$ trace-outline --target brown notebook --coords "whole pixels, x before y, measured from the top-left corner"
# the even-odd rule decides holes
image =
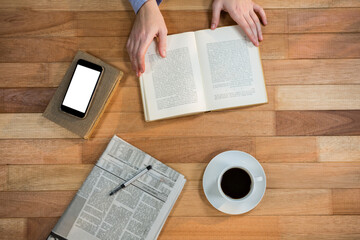
[[[53,97],[43,114],[43,116],[63,127],[86,139],[89,138],[99,120],[115,90],[123,74],[120,70],[117,69],[97,58],[82,51],[78,51]],[[77,62],[79,59],[83,59],[101,66],[104,68],[103,74],[93,98],[86,117],[82,119],[71,115],[61,111],[60,107],[68,87]]]

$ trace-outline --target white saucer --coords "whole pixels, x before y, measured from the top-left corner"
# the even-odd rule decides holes
[[[215,156],[210,162],[206,168],[203,177],[203,188],[208,201],[219,211],[229,214],[241,214],[249,211],[256,207],[261,200],[266,190],[266,178],[264,170],[258,161],[250,155],[241,151],[226,151]],[[239,167],[247,170],[252,175],[253,185],[251,192],[243,198],[239,200],[232,199],[224,195],[224,193],[219,191],[218,184],[218,178],[222,172],[231,167]]]

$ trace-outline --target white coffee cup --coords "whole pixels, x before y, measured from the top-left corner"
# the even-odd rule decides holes
[[[229,214],[241,214],[250,211],[258,205],[264,195],[266,187],[266,178],[264,170],[258,161],[252,155],[239,151],[226,151],[213,158],[208,165],[204,173],[203,180],[203,187],[206,197],[213,206],[220,211]],[[250,188],[248,192],[245,196],[238,198],[232,198],[224,192],[221,186],[222,178],[227,171],[234,168],[238,168],[246,172],[250,178]],[[241,184],[240,182],[233,184]]]

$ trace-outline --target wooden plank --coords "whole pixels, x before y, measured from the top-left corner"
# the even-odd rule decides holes
[[[327,189],[267,189],[264,197],[256,208],[245,215],[250,216],[263,216],[300,215],[332,215],[331,194],[331,190]],[[174,217],[204,217],[227,216],[213,207],[208,201],[202,189],[185,189],[181,194],[179,199],[176,203],[173,210],[170,215]]]
[[[56,224],[59,219],[57,218],[28,218],[27,221],[27,232],[28,240],[33,239],[47,239],[47,238],[49,234]]]
[[[1,234],[0,239],[6,240],[7,239],[27,240],[27,219],[21,218],[1,218],[0,221],[0,232]]]
[[[123,139],[138,148],[164,163],[174,162],[179,163],[188,163],[207,162],[221,152],[228,150],[239,150],[254,154],[254,143],[253,138],[247,137],[147,137],[149,138],[140,137],[136,138],[132,137],[124,137]],[[95,163],[104,150],[110,139],[96,139],[84,142],[83,159],[83,163]]]
[[[102,118],[95,131],[93,137],[104,138],[109,138],[116,134],[130,136],[139,136],[148,137],[157,134],[157,136],[254,136],[261,136],[274,135],[275,129],[274,113],[269,111],[244,111],[240,109],[231,111],[206,113],[174,119],[152,122],[145,122],[142,114],[138,113],[105,113]],[[5,113],[0,115],[0,139],[19,138],[79,138],[78,136],[48,120],[38,113]],[[220,128],[215,129],[214,126],[218,126],[220,120],[222,123]]]
[[[360,59],[303,59],[299,60],[262,60],[264,72],[267,85],[293,85],[299,84],[303,85],[312,84],[360,84],[360,78],[358,77],[360,73]]]
[[[79,138],[78,136],[67,130],[48,120],[38,113],[10,113],[8,114],[4,113],[0,115],[0,139],[25,138]]]
[[[125,37],[129,36],[135,16],[134,11],[106,11],[88,12],[84,11],[80,12],[64,11],[35,11],[16,9],[18,10],[0,10],[0,36],[3,37],[60,37],[91,36],[110,36]],[[202,10],[198,11],[170,11],[164,10],[162,14],[170,34],[207,29],[210,25],[212,15],[211,11]],[[272,23],[262,29],[264,33],[287,33],[287,10],[266,10],[268,21]],[[235,25],[236,24],[228,14],[224,14],[220,20],[219,26]],[[197,21],[192,21],[195,17]]]
[[[201,217],[169,217],[166,222],[162,231],[158,239],[161,240],[180,240],[184,239],[193,240],[200,240],[237,239],[248,239],[252,240],[259,239],[279,239],[278,222],[278,218],[274,217],[232,216],[226,217],[217,217],[213,218]]]
[[[4,63],[19,62],[43,62],[66,61],[71,61],[77,50],[81,48],[78,42],[80,40],[77,38],[67,38],[54,37],[50,38],[0,38],[0,56],[1,54],[0,62]]]
[[[319,153],[319,161],[322,162],[360,162],[360,136],[337,136],[335,137],[329,136],[325,137],[318,137],[317,141]]]
[[[82,147],[84,140],[66,139],[11,139],[7,140],[0,140],[0,148],[4,151],[2,151],[0,160],[0,164],[74,164],[82,162]]]
[[[13,191],[21,191],[44,190],[76,190],[80,188],[82,183],[85,179],[93,167],[93,165],[57,165],[53,166],[49,165],[30,165],[26,166],[22,165],[8,165],[8,190]]]
[[[255,137],[255,156],[259,162],[317,162],[317,149],[316,138],[312,137]]]
[[[360,8],[349,8],[341,9],[337,8],[335,9],[294,9],[288,10],[288,28],[290,33],[299,33],[324,32],[360,32]]]
[[[47,76],[48,68],[47,70],[48,65],[43,63],[0,63],[0,73],[1,71],[0,80],[0,87],[4,88],[5,87],[52,87],[48,79],[48,74]]]
[[[145,122],[143,114],[135,113],[105,113],[101,121],[95,129],[93,137],[100,138],[109,138],[115,133],[122,137],[125,136],[140,136],[144,137],[159,136],[211,136],[263,136],[274,135],[275,126],[274,117],[274,113],[269,111],[245,111],[238,109],[231,111],[204,113],[191,116],[152,122]]]
[[[127,37],[59,37],[37,38],[32,38],[28,37],[24,38],[15,37],[13,38],[0,38],[0,63],[23,62],[42,62],[60,62],[71,61],[77,50],[81,50],[86,51],[96,56],[101,56],[101,58],[106,60],[129,61],[129,57],[125,47],[127,41]],[[263,59],[282,59],[287,58],[288,53],[287,42],[287,35],[273,34],[268,35],[264,34],[264,40],[260,46]],[[40,48],[37,46],[43,46]]]
[[[360,235],[359,228],[360,220],[360,216],[307,216],[299,217],[289,216],[279,217],[279,224],[281,235],[281,239],[289,240],[298,239],[322,239],[320,240],[339,239],[341,240],[346,239],[359,239]]]
[[[360,85],[313,85],[303,86],[299,85],[297,86],[280,86],[276,87],[275,102],[275,109],[278,110],[360,110]]]
[[[9,217],[58,217],[62,215],[64,211],[75,195],[76,191],[55,191],[45,192],[42,191],[38,192],[0,192],[0,202],[2,203],[0,206],[1,209],[0,214],[0,218]]]
[[[325,189],[332,188],[357,188],[360,184],[360,163],[349,163],[345,164],[339,163],[291,163],[293,164],[285,163],[270,163],[268,164],[262,164],[267,175],[267,186],[270,188],[307,188],[311,189],[316,188],[321,188]]]
[[[24,113],[28,112],[32,113],[33,112],[43,112],[53,96],[56,90],[55,88],[8,88],[6,89],[1,89],[3,96],[3,101],[0,102],[0,112],[9,113],[13,113],[20,112]]]
[[[131,6],[127,0],[115,1],[108,1],[104,4],[95,0],[84,0],[75,5],[71,0],[67,0],[51,3],[46,0],[41,0],[34,2],[30,0],[23,0],[19,1],[9,0],[3,0],[0,9],[16,9],[23,8],[35,10],[55,10],[78,11],[103,11],[132,10]],[[289,0],[260,0],[256,2],[264,8],[319,8],[342,7],[360,7],[360,3],[356,0],[344,0],[340,1],[324,0],[320,1],[312,0],[295,1]],[[191,0],[178,1],[170,0],[168,1],[164,1],[160,6],[160,10],[211,10],[211,1]]]
[[[351,215],[360,214],[360,189],[333,189],[332,192],[332,199],[333,213],[336,214],[343,215],[347,214]]]
[[[345,165],[341,163],[263,163],[262,165],[266,173],[267,179],[267,188],[289,189],[300,188],[319,189],[342,188],[358,188],[360,183],[359,175],[360,173],[360,163],[349,163]],[[8,190],[15,191],[77,190],[85,179],[93,166],[88,164],[81,165],[8,165]],[[190,183],[185,187],[189,189],[200,189],[203,173],[207,164],[201,163],[166,163],[171,167],[183,174]]]
[[[292,35],[291,33],[288,37],[288,56],[290,59],[313,58],[360,58],[360,45],[358,44],[360,41],[360,33],[343,33],[341,34],[298,34]]]
[[[7,190],[8,176],[8,166],[6,165],[0,165],[0,191],[2,191]]]
[[[360,135],[360,111],[276,111],[276,134],[280,136],[315,135]]]
[[[50,12],[39,11],[19,10],[6,11],[2,10],[0,13],[0,37],[29,36],[76,36],[76,30],[75,14],[72,12],[64,12],[66,11],[58,12],[54,11]]]

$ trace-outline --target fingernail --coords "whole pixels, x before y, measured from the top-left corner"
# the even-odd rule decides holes
[[[166,57],[166,51],[164,49],[162,52],[163,57]]]
[[[215,29],[215,23],[212,23],[211,25],[211,29]]]

